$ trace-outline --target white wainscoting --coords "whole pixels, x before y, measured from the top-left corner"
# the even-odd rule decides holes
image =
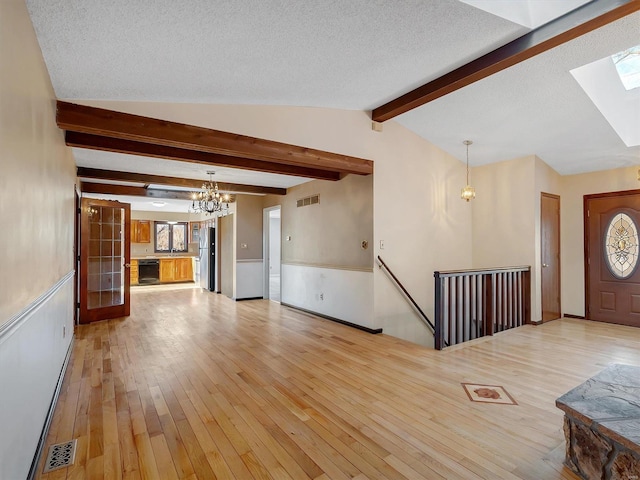
[[[373,304],[373,271],[345,269],[337,267],[296,264],[282,264],[281,280],[282,296],[282,302],[297,307],[365,327],[372,328],[378,328],[374,325]]]
[[[263,281],[264,275],[262,259],[249,259],[247,260],[237,260],[236,265],[236,299],[240,300],[250,298],[262,298],[264,293]]]
[[[73,272],[70,272],[48,291],[2,327],[0,331],[0,479],[27,479],[29,472],[58,382],[73,336]]]

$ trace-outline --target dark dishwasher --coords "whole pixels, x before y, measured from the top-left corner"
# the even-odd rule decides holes
[[[139,275],[138,284],[143,285],[154,284],[159,283],[159,259],[139,259],[138,262],[138,267]]]

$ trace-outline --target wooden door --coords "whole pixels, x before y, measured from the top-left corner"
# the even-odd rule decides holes
[[[585,196],[585,237],[586,317],[591,320],[636,326],[640,327],[640,268],[638,268],[638,230],[640,226],[640,190]]]
[[[114,201],[100,200],[83,198],[81,210],[81,250],[80,273],[80,324],[100,320],[128,316],[130,312],[129,294],[130,282],[129,268],[130,258],[130,205]]]
[[[75,201],[74,206],[74,238],[73,255],[75,272],[74,277],[73,314],[74,325],[79,324],[79,306],[80,284],[80,237],[81,209],[80,196],[76,187],[74,190],[75,195],[74,196]]]
[[[552,194],[542,193],[541,198],[541,286],[542,318],[543,322],[561,318],[561,288],[560,265],[560,197]]]

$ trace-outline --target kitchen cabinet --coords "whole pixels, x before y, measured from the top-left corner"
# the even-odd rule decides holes
[[[193,275],[192,258],[176,258],[175,261],[175,271],[174,269],[175,277],[175,281],[193,281]]]
[[[175,259],[172,258],[168,259],[163,257],[160,261],[160,270],[159,279],[161,283],[170,282],[175,282]]]
[[[130,228],[131,230],[131,243],[151,243],[151,220],[131,220]]]
[[[191,257],[180,257],[176,258],[160,258],[160,283],[182,282],[193,281],[193,262]]]
[[[133,259],[135,260],[131,260],[130,265],[130,284],[133,285],[137,285],[139,282],[139,275],[138,260]]]

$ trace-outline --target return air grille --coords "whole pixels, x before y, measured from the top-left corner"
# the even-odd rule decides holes
[[[77,439],[75,439],[68,442],[51,445],[46,458],[43,473],[47,473],[60,468],[68,467],[74,463]]]
[[[320,203],[319,202],[319,196],[320,195],[316,194],[311,196],[297,200],[297,207],[301,207],[316,204]]]

